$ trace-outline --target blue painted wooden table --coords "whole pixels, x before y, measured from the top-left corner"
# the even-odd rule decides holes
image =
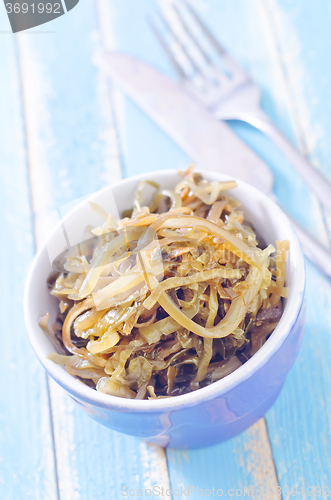
[[[0,191],[2,244],[0,248],[2,285],[1,289],[0,438],[0,499],[102,500],[139,497],[140,491],[154,486],[154,498],[171,498],[170,491],[194,498],[223,491],[223,496],[245,496],[244,488],[255,486],[254,498],[325,498],[331,495],[331,334],[331,284],[307,261],[307,322],[304,341],[299,357],[276,404],[262,420],[241,435],[221,445],[193,451],[167,451],[106,429],[82,414],[65,394],[46,376],[29,346],[23,320],[22,297],[25,278],[36,248],[47,232],[47,217],[52,211],[121,177],[155,169],[184,168],[190,160],[162,131],[96,69],[92,61],[97,47],[119,49],[140,57],[173,77],[172,69],[148,28],[145,17],[158,7],[155,0],[83,0],[70,13],[38,29],[12,35],[4,9],[0,6],[0,140],[1,176]],[[331,8],[327,0],[192,0],[197,9],[230,51],[263,89],[263,107],[285,133],[331,182]],[[329,246],[331,222],[309,189],[273,145],[259,133],[242,124],[234,123],[233,127],[271,166],[275,175],[275,189],[284,206],[322,242]]]

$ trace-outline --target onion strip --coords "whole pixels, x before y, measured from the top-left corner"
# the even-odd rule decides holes
[[[162,294],[158,301],[161,306],[178,324],[199,336],[210,338],[222,338],[232,333],[239,325],[245,316],[247,312],[248,307],[258,293],[260,289],[263,277],[263,273],[259,269],[252,267],[247,277],[246,281],[249,286],[246,291],[232,301],[230,308],[223,319],[215,326],[211,328],[206,328],[194,322],[185,316],[172,300],[166,292]],[[155,287],[159,284],[154,277],[149,275],[148,286],[152,283]]]
[[[169,278],[163,281],[154,289],[149,297],[145,301],[143,306],[147,309],[151,309],[159,299],[162,294],[166,291],[172,288],[176,288],[190,285],[194,283],[198,283],[202,281],[206,281],[214,279],[228,278],[235,279],[240,279],[242,275],[242,271],[238,269],[229,269],[222,267],[216,269],[208,270],[199,272],[187,277],[179,277]]]
[[[235,255],[249,264],[257,267],[260,269],[264,268],[263,260],[259,258],[258,251],[255,247],[250,247],[245,243],[234,235],[212,222],[202,218],[187,216],[173,216],[169,215],[164,217],[159,218],[152,226],[156,231],[165,228],[176,228],[200,227],[205,228],[212,234],[223,238],[225,248],[235,254]]]

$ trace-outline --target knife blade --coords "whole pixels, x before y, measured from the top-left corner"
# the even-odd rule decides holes
[[[206,110],[182,89],[180,85],[142,61],[125,54],[116,52],[102,51],[96,56],[96,64],[140,107],[192,158],[197,161],[199,166],[236,177],[252,184],[265,193],[272,192],[273,178],[271,171],[265,164],[225,123],[216,121]]]

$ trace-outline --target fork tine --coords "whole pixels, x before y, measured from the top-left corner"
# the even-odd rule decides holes
[[[166,18],[162,12],[161,11],[161,16],[163,21],[179,46],[181,50],[185,55],[185,56],[192,66],[197,73],[200,74],[200,69],[195,61],[189,52],[172,25],[172,23]]]
[[[232,71],[237,73],[237,75],[232,75],[235,76],[244,77],[248,78],[248,77],[242,68],[237,63],[226,51],[220,44],[219,42],[212,33],[207,27],[201,19],[195,10],[190,4],[187,0],[180,0],[185,4],[187,9],[195,20],[197,24],[213,46],[216,51],[221,55],[224,62]]]
[[[221,84],[223,85],[226,84],[229,78],[226,74],[221,72],[215,67],[214,63],[209,55],[201,43],[196,36],[186,20],[178,6],[178,2],[174,2],[174,7],[176,11],[178,17],[184,29],[187,33],[193,42],[200,53],[204,62],[203,66],[200,70],[208,80],[211,80],[218,85]]]
[[[182,14],[182,13],[179,8],[177,2],[174,2],[174,7],[176,11],[178,17],[184,29],[189,35],[199,49],[202,54],[206,60],[209,64],[212,64],[212,60],[206,52],[198,41],[195,35]]]
[[[172,1],[172,11],[175,15],[176,20],[181,28],[188,38],[191,47],[195,48],[195,55],[187,48],[182,36],[178,34],[171,22],[163,13],[162,17],[164,22],[170,31],[173,37],[179,45],[181,50],[195,71],[195,74],[190,76],[192,83],[201,90],[202,88],[205,89],[212,84],[223,84],[228,79],[226,77],[216,70],[211,60],[194,36],[179,10],[175,1]]]
[[[218,52],[222,55],[226,55],[226,52],[215,37],[214,36],[203,22],[196,12],[187,0],[182,0],[185,4],[188,10],[196,22],[207,37],[212,44],[216,50]]]
[[[175,69],[178,73],[181,78],[186,78],[186,74],[183,70],[179,63],[177,61],[172,51],[169,47],[151,18],[152,17],[148,17],[148,22],[153,32],[163,48],[169,58]]]

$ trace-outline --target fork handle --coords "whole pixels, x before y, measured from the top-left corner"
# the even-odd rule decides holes
[[[313,264],[320,269],[320,271],[326,275],[331,279],[331,253],[325,246],[321,244],[317,241],[299,224],[295,220],[291,215],[286,212],[286,213],[292,224],[296,232],[302,246],[302,248],[305,254]],[[281,206],[282,210],[284,210],[276,196],[272,193],[271,197],[277,204]]]
[[[321,175],[301,154],[291,142],[286,138],[265,113],[261,112],[258,117],[250,117],[249,122],[272,139],[274,143],[278,146],[285,156],[301,175],[308,185],[315,193],[319,199],[331,215],[331,185],[326,178]],[[246,116],[244,121],[248,121]]]

